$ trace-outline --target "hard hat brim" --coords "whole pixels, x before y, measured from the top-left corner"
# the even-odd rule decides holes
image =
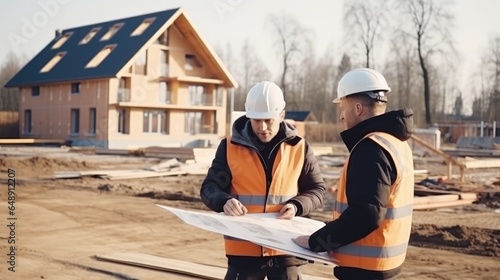
[[[246,117],[250,119],[274,119],[279,117],[279,113],[269,112],[246,112]]]
[[[331,102],[336,104],[339,103],[340,103],[342,97],[337,97],[339,98],[336,98]]]

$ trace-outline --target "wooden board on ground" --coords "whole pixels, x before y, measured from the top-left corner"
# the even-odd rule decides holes
[[[225,267],[214,266],[167,258],[141,253],[114,253],[116,254],[102,255],[95,255],[96,259],[106,261],[137,266],[142,267],[181,274],[196,277],[200,279],[205,279],[214,280],[223,279],[226,271]],[[308,280],[326,280],[331,278],[318,277],[310,275],[303,275],[303,279]]]
[[[185,175],[187,172],[183,171],[175,171],[161,172],[147,171],[143,171],[137,170],[139,171],[128,174],[124,174],[119,176],[115,175],[113,176],[109,176],[109,179],[112,180],[135,179],[144,178],[160,177],[169,176]]]
[[[12,144],[16,145],[25,144],[61,144],[65,143],[65,140],[61,139],[44,139],[24,138],[4,138],[0,139],[0,144]]]
[[[137,253],[114,253],[116,254],[104,255],[95,255],[98,260],[108,261],[125,264],[148,268],[177,273],[190,276],[198,277],[201,279],[208,279],[212,280],[223,279],[225,274],[225,268],[206,265],[185,261],[161,257],[147,254]]]
[[[464,161],[464,163],[465,167],[469,169],[474,168],[496,168],[500,167],[500,159],[495,158],[481,159],[477,159],[470,157],[466,157]]]
[[[457,192],[452,194],[451,192],[448,194],[434,195],[422,196],[418,196],[414,197],[414,202],[413,209],[416,210],[434,209],[437,208],[459,206],[464,205],[468,205],[474,203],[477,199],[477,193],[463,193]]]

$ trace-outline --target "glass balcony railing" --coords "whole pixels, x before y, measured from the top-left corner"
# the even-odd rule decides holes
[[[216,126],[204,125],[201,128],[201,133],[204,134],[216,134],[217,132],[217,128]]]
[[[203,94],[200,98],[200,96],[197,96],[197,98],[190,98],[190,105],[201,106],[214,106],[214,101],[212,95],[207,94]]]
[[[130,89],[126,88],[120,88],[118,89],[117,100],[119,102],[130,102]]]
[[[163,77],[168,77],[169,73],[169,65],[166,63],[160,63],[160,76]]]

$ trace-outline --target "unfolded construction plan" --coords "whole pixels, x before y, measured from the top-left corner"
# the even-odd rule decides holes
[[[247,240],[260,245],[302,258],[328,264],[335,264],[334,260],[327,253],[316,253],[301,247],[294,243],[292,239],[301,235],[309,235],[325,225],[323,222],[301,217],[295,217],[290,220],[276,218],[277,213],[266,213],[248,214],[241,216],[232,216],[206,211],[194,211],[179,209],[161,205],[156,205],[172,213],[186,223],[205,230],[241,239]]]

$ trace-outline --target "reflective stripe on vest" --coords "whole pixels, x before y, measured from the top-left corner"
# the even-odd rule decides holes
[[[249,213],[253,213],[278,212],[287,201],[298,194],[298,182],[303,166],[305,154],[305,144],[304,140],[300,140],[296,145],[291,145],[284,142],[279,145],[272,169],[272,178],[268,191],[268,184],[264,167],[259,156],[255,150],[239,145],[232,143],[228,138],[227,145],[227,160],[232,176],[230,193],[242,203],[247,208]],[[283,253],[245,241],[230,237],[224,235],[226,255],[249,256],[270,256],[283,254]]]
[[[364,238],[353,243],[341,247],[331,252],[332,257],[337,258],[339,266],[355,267],[369,270],[384,271],[399,267],[405,259],[411,228],[414,181],[412,152],[408,144],[388,134],[376,132],[368,135],[363,138],[369,138],[389,153],[395,164],[397,177],[390,189],[390,194],[385,217],[379,228],[374,231]],[[337,196],[335,203],[333,219],[337,219],[348,207],[346,188],[347,172],[349,164],[349,159],[347,159],[342,170],[338,185]]]

